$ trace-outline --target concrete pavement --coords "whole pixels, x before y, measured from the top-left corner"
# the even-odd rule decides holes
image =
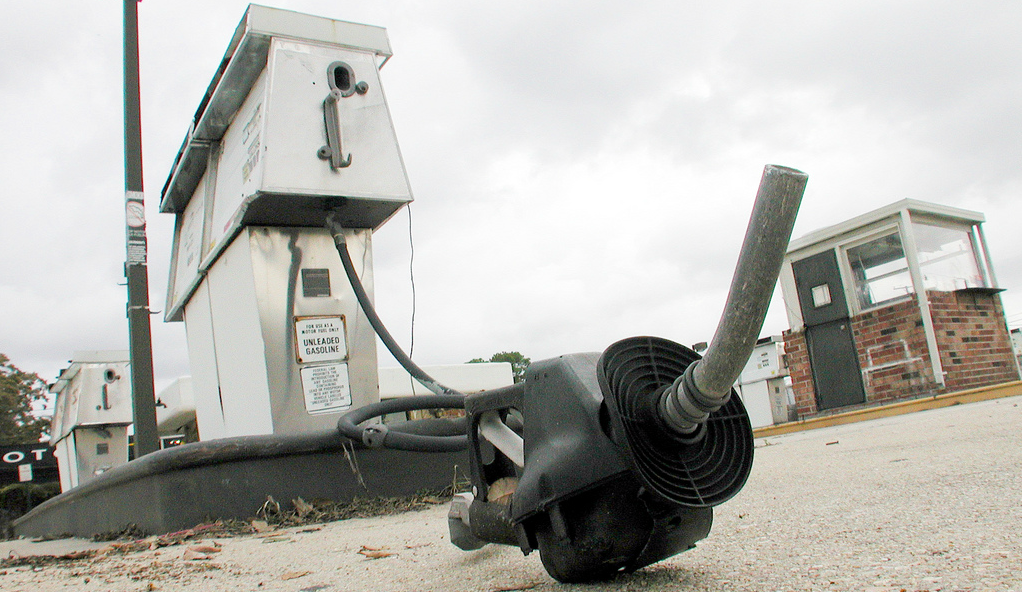
[[[1010,397],[758,439],[753,473],[745,489],[731,501],[717,508],[713,530],[694,550],[613,581],[587,586],[560,585],[547,576],[537,556],[523,557],[517,549],[490,545],[476,552],[462,552],[447,542],[445,506],[387,517],[352,520],[239,537],[191,541],[179,546],[124,553],[99,551],[92,559],[0,568],[0,590],[30,592],[57,590],[274,590],[302,592],[432,590],[444,591],[583,590],[590,592],[636,590],[862,590],[881,591],[1022,590],[1022,404],[1022,397]]]

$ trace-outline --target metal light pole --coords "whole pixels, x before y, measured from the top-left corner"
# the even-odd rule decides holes
[[[132,386],[135,459],[159,449],[156,419],[148,286],[147,253],[142,167],[140,97],[137,18],[137,0],[124,0],[124,123],[126,254],[125,274],[127,279],[129,336]]]

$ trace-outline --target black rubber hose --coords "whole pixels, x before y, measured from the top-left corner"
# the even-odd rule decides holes
[[[465,450],[468,444],[466,434],[426,434],[404,431],[399,424],[392,427],[382,424],[359,427],[362,422],[391,413],[428,409],[449,408],[464,408],[465,395],[438,382],[411,360],[390,334],[376,312],[355,269],[348,250],[343,228],[333,212],[327,216],[326,225],[332,236],[346,274],[358,302],[377,335],[401,366],[435,395],[404,397],[375,403],[350,411],[339,418],[337,428],[342,435],[371,447],[384,447],[403,450],[425,452],[448,452]]]
[[[370,419],[391,413],[405,412],[414,410],[448,408],[464,408],[465,397],[460,395],[425,395],[427,396],[404,397],[382,401],[350,411],[339,418],[337,428],[342,435],[362,443],[371,448],[383,447],[418,452],[451,452],[465,450],[468,444],[467,437],[464,433],[455,435],[437,435],[405,432],[401,428],[401,423],[390,426],[383,424],[373,424],[363,428],[357,425]]]
[[[773,293],[808,178],[804,172],[783,166],[767,165],[764,171],[725,307],[716,331],[704,357],[687,368],[685,374],[677,379],[661,401],[661,415],[668,425],[685,434],[693,433],[707,417],[727,402],[732,388],[754,349]]]
[[[348,251],[344,234],[344,228],[339,222],[335,213],[330,213],[326,220],[326,226],[332,236],[346,274],[350,284],[354,291],[356,298],[374,330],[386,347],[402,367],[414,378],[436,395],[465,395],[438,382],[411,360],[393,338],[377,314],[358,276]]]

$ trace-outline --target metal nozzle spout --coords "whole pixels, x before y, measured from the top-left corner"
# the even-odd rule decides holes
[[[692,435],[709,415],[727,402],[734,384],[751,354],[757,340],[769,305],[808,178],[804,172],[783,166],[767,165],[764,171],[724,311],[705,356],[691,365],[664,394],[660,402],[660,415],[666,425],[680,435]]]

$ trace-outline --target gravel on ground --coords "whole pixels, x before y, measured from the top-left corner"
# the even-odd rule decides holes
[[[697,548],[639,571],[594,585],[562,585],[549,578],[536,555],[525,557],[515,548],[490,545],[473,552],[462,552],[447,541],[446,504],[426,503],[424,509],[383,516],[277,527],[257,523],[251,534],[201,533],[161,547],[155,538],[116,542],[83,550],[79,558],[6,560],[0,567],[0,590],[42,592],[70,590],[139,591],[166,590],[210,591],[379,592],[423,590],[508,592],[520,590],[585,590],[589,592],[639,590],[702,591],[738,591],[865,590],[873,592],[1022,591],[1022,397],[1014,397],[757,440],[754,470],[744,491],[717,509],[712,533]]]

